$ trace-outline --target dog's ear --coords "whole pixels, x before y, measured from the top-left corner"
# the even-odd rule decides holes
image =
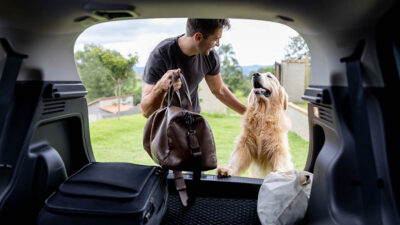
[[[253,91],[252,90],[248,96],[248,106],[253,105],[255,99]]]
[[[288,96],[285,92],[284,95],[283,106],[284,110],[287,110],[288,102]]]
[[[281,86],[280,89],[281,99],[284,111],[285,110],[287,110],[288,102],[288,96],[283,86]]]

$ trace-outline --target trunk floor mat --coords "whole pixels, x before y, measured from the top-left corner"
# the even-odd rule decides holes
[[[260,224],[257,213],[257,199],[241,199],[227,198],[205,197],[197,197],[195,203],[187,209],[183,209],[178,195],[170,195],[168,199],[168,208],[162,224],[168,225],[169,224]]]

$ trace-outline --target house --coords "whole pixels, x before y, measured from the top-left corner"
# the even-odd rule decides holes
[[[88,103],[89,122],[92,122],[106,118],[116,117],[118,112],[118,97],[105,97],[101,98],[95,100]],[[134,94],[121,96],[120,113],[121,116],[128,115],[137,114],[135,113],[140,113],[140,105],[134,106],[134,95]]]
[[[306,66],[306,60],[302,60],[298,59],[299,60],[282,60],[279,66],[275,66],[275,70],[278,71],[276,75],[287,92],[289,97],[289,101],[297,103],[303,103],[302,97],[307,86],[307,74],[309,70]]]
[[[214,96],[210,90],[204,78],[199,85],[198,93],[199,97],[201,112],[203,112],[213,114],[227,114],[228,110],[227,106],[225,105]]]

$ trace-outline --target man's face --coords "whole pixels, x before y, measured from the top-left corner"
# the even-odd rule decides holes
[[[206,38],[202,37],[199,43],[199,48],[200,54],[205,55],[209,55],[210,51],[216,46],[219,46],[220,44],[219,42],[222,35],[223,28],[217,28],[213,34],[207,36],[209,37]]]

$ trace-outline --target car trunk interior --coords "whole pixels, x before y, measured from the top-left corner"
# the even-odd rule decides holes
[[[391,50],[386,36],[375,36],[379,27],[380,34],[391,35],[387,30],[390,24],[398,19],[398,5],[387,17],[382,17],[395,5],[395,1],[388,1],[384,4],[376,0],[363,2],[353,1],[322,1],[318,2],[280,1],[124,1],[66,1],[62,3],[46,0],[39,7],[36,1],[3,1],[0,11],[0,36],[2,43],[0,50],[0,71],[9,71],[0,74],[0,91],[7,90],[0,101],[0,217],[12,224],[29,221],[33,225],[46,198],[68,177],[90,162],[95,161],[91,145],[85,88],[82,84],[74,61],[73,46],[79,34],[92,25],[117,19],[135,19],[176,17],[219,18],[242,18],[264,20],[286,24],[300,33],[309,45],[312,55],[311,77],[304,97],[308,102],[310,141],[310,149],[305,170],[313,172],[315,177],[307,214],[302,224],[382,224],[398,224],[399,183],[393,173],[400,165],[393,160],[395,154],[389,151],[400,144],[391,122],[398,122],[398,109],[391,109],[388,102],[394,101],[399,87],[395,63],[389,59],[384,62],[385,68],[380,70],[380,57],[387,57]],[[258,192],[263,180],[239,177],[221,178],[205,174],[197,188],[195,204],[187,209],[182,208],[171,173],[168,177],[170,195],[163,224],[258,224],[257,207]],[[358,96],[348,88],[348,74],[355,71],[348,65],[355,58],[365,66],[362,82],[367,86],[361,107],[368,107],[372,119],[359,111],[350,111],[352,105],[350,95]],[[355,135],[354,129],[362,130],[362,124],[352,124],[358,114],[372,131]],[[356,142],[357,138],[371,139],[371,135],[379,140],[366,144],[365,151],[357,151],[362,143]],[[190,173],[184,175],[189,192],[192,188]],[[14,78],[6,78],[4,74],[15,74]],[[361,46],[361,54],[357,53],[357,46]],[[364,157],[364,162],[356,157]],[[383,47],[376,51],[376,46]],[[314,114],[317,109],[321,114]]]

